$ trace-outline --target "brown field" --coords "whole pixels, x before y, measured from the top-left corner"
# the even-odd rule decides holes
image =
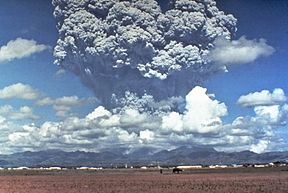
[[[79,171],[41,172],[39,171],[0,171],[0,193],[288,193],[288,173],[287,168],[264,168],[262,169],[227,169],[211,170],[207,169],[186,171],[180,174],[172,174],[171,170],[165,169],[161,175],[158,170],[106,170],[89,172]]]

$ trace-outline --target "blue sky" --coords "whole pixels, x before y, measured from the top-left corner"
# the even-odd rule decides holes
[[[65,129],[65,124],[72,122],[82,123],[90,112],[90,117],[99,117],[97,113],[106,115],[112,120],[115,114],[106,109],[96,109],[99,105],[92,90],[86,87],[75,74],[67,71],[63,72],[54,62],[53,49],[58,38],[57,23],[53,15],[54,8],[49,0],[12,0],[1,2],[0,11],[0,45],[1,49],[10,42],[20,38],[28,40],[34,40],[36,44],[46,46],[43,50],[34,52],[25,57],[1,61],[0,90],[18,83],[25,86],[29,86],[40,95],[35,99],[24,99],[19,96],[5,97],[0,100],[0,111],[6,112],[6,118],[4,113],[0,116],[6,120],[2,122],[8,127],[2,127],[3,133],[0,139],[5,147],[0,152],[9,153],[14,151],[33,150],[40,150],[42,145],[47,145],[47,148],[61,148],[68,151],[76,150],[97,151],[91,147],[95,146],[100,149],[106,147],[116,137],[115,145],[120,144],[139,142],[136,146],[154,144],[153,139],[160,134],[153,131],[152,127],[146,127],[142,130],[122,130],[113,126],[115,133],[109,131],[107,135],[114,137],[93,138],[93,132],[89,133],[87,124],[73,127],[73,134],[69,134]],[[201,135],[207,131],[189,130],[166,127],[172,131],[166,138],[167,141],[162,140],[155,142],[155,148],[167,144],[178,145],[193,143],[197,143],[214,146],[221,150],[230,150],[223,141],[230,139],[237,150],[258,149],[254,152],[262,152],[261,145],[265,146],[263,151],[282,150],[287,150],[286,141],[288,137],[286,130],[286,124],[281,123],[276,129],[273,125],[273,136],[269,133],[272,128],[260,130],[264,123],[275,125],[277,121],[267,123],[258,117],[264,113],[267,117],[274,113],[265,114],[266,110],[259,110],[255,118],[255,112],[258,105],[252,105],[247,108],[237,102],[240,97],[252,93],[268,90],[270,95],[275,88],[281,88],[285,93],[288,89],[287,67],[288,33],[288,2],[284,0],[273,1],[259,0],[233,0],[229,1],[219,0],[217,4],[218,8],[226,13],[232,13],[237,20],[237,31],[233,39],[237,40],[243,36],[250,40],[258,41],[262,38],[266,40],[267,45],[272,46],[276,52],[266,57],[259,57],[255,61],[245,64],[230,65],[227,73],[219,73],[211,76],[200,86],[207,88],[207,93],[215,94],[215,100],[225,103],[227,109],[218,104],[217,110],[222,111],[216,115],[217,120],[221,117],[221,127],[230,127],[237,117],[245,117],[251,121],[242,125],[244,131],[253,129],[267,132],[265,136],[255,132],[258,137],[246,136],[247,144],[240,144],[241,139],[229,137],[225,140],[225,132],[218,133],[219,142],[208,144],[210,137],[215,139],[217,129],[210,134],[208,129],[206,135]],[[27,139],[27,126],[31,132],[43,130],[45,123],[59,127],[58,139],[62,130],[68,143],[61,143],[51,137],[48,144],[42,139],[36,137]],[[119,118],[138,119],[147,115],[132,109],[125,109]],[[285,99],[279,101],[268,101],[268,106],[277,105],[282,109]],[[162,117],[162,123],[166,120],[164,117],[178,120],[179,116],[175,114],[169,114]],[[85,138],[83,133],[73,139],[76,134],[82,131],[88,132],[90,137]],[[180,140],[174,143],[167,142],[174,135]],[[213,103],[207,99],[204,105],[209,110]],[[252,124],[254,118],[259,119],[262,125]],[[197,89],[199,96],[205,95],[203,90]],[[28,112],[19,109],[24,106],[29,108]],[[281,112],[281,122],[285,113]],[[27,114],[19,118],[20,113]],[[181,115],[184,121],[186,115]],[[214,118],[212,114],[207,119]],[[178,133],[181,129],[183,136]],[[249,124],[254,128],[247,128]],[[94,139],[101,142],[94,143]],[[199,136],[197,140],[193,140]]]
[[[0,33],[1,39],[1,45],[6,45],[10,40],[14,40],[19,37],[25,39],[32,40],[49,46],[49,48],[44,51],[28,57],[5,62],[1,64],[1,79],[0,81],[1,89],[8,85],[14,84],[19,82],[33,86],[48,96],[56,98],[64,96],[69,96],[76,95],[80,97],[86,97],[93,96],[92,92],[81,84],[77,77],[68,73],[62,76],[56,76],[55,74],[60,68],[53,64],[53,46],[55,45],[57,38],[56,22],[53,16],[53,7],[50,1],[44,0],[39,1],[35,0],[22,1],[14,0],[13,1],[5,2],[3,6],[1,6],[1,16],[0,16],[3,29]],[[55,119],[50,109],[42,109],[37,112],[45,115],[49,119]],[[19,106],[23,106],[23,101],[11,100],[8,104]],[[0,101],[1,104],[5,105],[8,101]],[[89,110],[84,111],[86,114]]]
[[[228,104],[233,105],[240,95],[251,92],[266,89],[270,90],[278,87],[287,90],[288,80],[286,75],[287,69],[287,56],[286,54],[288,47],[287,43],[288,39],[288,23],[287,16],[288,18],[287,8],[288,4],[285,0],[275,1],[271,1],[257,0],[253,1],[243,0],[221,1],[217,1],[219,7],[229,13],[232,13],[238,20],[236,37],[246,36],[249,39],[257,39],[262,38],[266,39],[268,43],[276,49],[276,52],[270,57],[259,59],[252,63],[239,66],[229,69],[229,73],[221,74],[213,77],[208,81],[207,86],[212,93],[216,93],[217,98],[221,99]],[[235,110],[236,114],[243,112],[243,108]]]

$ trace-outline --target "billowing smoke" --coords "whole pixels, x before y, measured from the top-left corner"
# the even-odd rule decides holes
[[[209,50],[214,47],[214,41],[219,38],[230,40],[236,30],[236,19],[231,15],[227,15],[217,9],[215,0],[173,0],[161,3],[154,0],[52,0],[55,7],[54,15],[57,20],[59,36],[54,52],[56,64],[78,75],[87,86],[93,89],[96,95],[105,105],[109,107],[111,97],[114,93],[118,98],[125,97],[126,91],[142,96],[146,94],[151,95],[158,101],[174,96],[185,96],[195,85],[199,84],[211,74],[226,70],[225,64],[210,63],[208,58]]]
[[[49,122],[33,129],[21,129],[8,136],[12,146],[20,141],[25,141],[27,146],[35,146],[31,137],[36,138],[40,142],[38,147],[55,147],[55,136],[59,141],[59,147],[81,149],[92,151],[115,147],[136,148],[144,145],[161,148],[174,147],[190,144],[199,144],[212,146],[221,150],[245,150],[249,149],[255,152],[261,152],[266,151],[275,139],[273,129],[284,124],[288,113],[288,105],[283,105],[287,99],[283,90],[278,89],[272,93],[265,91],[253,93],[240,97],[238,103],[244,106],[254,107],[255,116],[239,116],[231,123],[226,123],[221,119],[228,114],[228,107],[207,93],[207,89],[201,87],[202,82],[214,73],[227,71],[226,67],[235,64],[243,64],[255,61],[259,57],[271,55],[276,49],[268,45],[264,39],[256,40],[249,40],[244,36],[237,40],[232,38],[236,30],[236,20],[231,14],[226,14],[217,8],[215,0],[169,0],[165,1],[155,0],[52,0],[55,9],[54,14],[57,21],[59,36],[54,52],[55,63],[64,69],[72,72],[79,76],[85,85],[91,88],[102,104],[84,118],[72,117],[65,119],[60,123]]]

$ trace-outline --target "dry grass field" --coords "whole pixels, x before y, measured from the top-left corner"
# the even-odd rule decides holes
[[[158,170],[107,170],[90,172],[78,171],[45,172],[33,171],[4,171],[0,172],[0,193],[288,193],[288,173],[287,168],[277,169],[239,169],[235,170],[231,169],[213,170],[201,170],[185,171],[180,174],[172,174],[170,170],[164,170],[162,175]]]

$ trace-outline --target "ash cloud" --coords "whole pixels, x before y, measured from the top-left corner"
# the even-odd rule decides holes
[[[109,106],[111,95],[115,94],[119,97],[123,97],[126,91],[136,93],[140,96],[146,93],[159,100],[174,96],[184,96],[195,86],[200,83],[209,75],[226,69],[225,65],[214,64],[209,62],[207,58],[209,51],[214,45],[214,41],[219,38],[230,40],[236,30],[236,18],[217,9],[215,1],[211,0],[192,1],[180,0],[167,2],[165,6],[154,0],[132,0],[126,1],[114,0],[110,1],[104,0],[52,0],[55,7],[54,15],[57,21],[59,36],[54,52],[56,64],[77,74],[87,86],[93,89],[97,97],[103,102],[105,106]]]
[[[34,125],[32,129],[19,129],[8,136],[12,146],[25,140],[26,147],[37,148],[48,147],[55,148],[59,147],[69,150],[82,150],[92,151],[116,147],[124,147],[135,148],[143,146],[164,147],[176,147],[185,144],[200,144],[213,146],[220,150],[230,151],[251,149],[256,152],[265,151],[273,141],[273,129],[284,124],[288,113],[286,105],[272,107],[270,97],[263,102],[256,103],[263,106],[255,106],[253,96],[244,98],[243,106],[254,105],[255,116],[249,117],[238,117],[231,124],[223,122],[222,118],[228,115],[228,107],[207,93],[206,89],[198,86],[212,74],[227,71],[227,65],[252,62],[259,57],[271,55],[275,51],[263,40],[256,40],[250,41],[243,37],[238,40],[232,40],[236,29],[236,19],[231,14],[226,14],[218,9],[214,0],[175,0],[167,1],[145,0],[52,0],[55,9],[54,14],[57,21],[59,36],[54,52],[55,63],[67,71],[71,71],[81,78],[85,85],[91,88],[102,104],[84,118],[74,117],[66,117],[62,122],[47,122],[39,126]],[[253,54],[246,58],[245,53],[253,50]],[[40,144],[35,144],[33,138],[37,139]],[[55,138],[60,139],[56,145]]]

